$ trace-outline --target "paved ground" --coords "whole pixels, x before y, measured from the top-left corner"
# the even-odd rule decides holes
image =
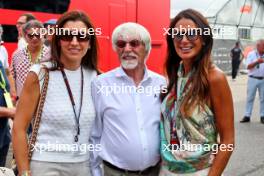
[[[255,100],[254,108],[252,118],[250,123],[244,124],[239,123],[239,121],[243,116],[244,111],[245,107],[246,98],[246,94],[247,76],[241,74],[235,82],[231,81],[230,77],[228,78],[232,92],[233,97],[234,101],[235,113],[235,120],[236,140],[235,149],[227,168],[226,167],[225,176],[264,176],[264,124],[260,124],[259,109],[259,101],[258,96]]]
[[[230,77],[228,77],[229,83],[232,90],[233,100],[234,98],[235,116],[236,142],[236,146],[233,154],[224,174],[226,176],[264,176],[264,124],[260,124],[259,113],[259,109],[258,96],[255,101],[253,114],[251,123],[246,124],[242,124],[238,122],[243,116],[245,105],[246,97],[246,93],[247,75],[240,75],[235,82],[231,81]],[[11,153],[10,151],[9,160],[10,160]],[[224,103],[223,106],[224,109]]]

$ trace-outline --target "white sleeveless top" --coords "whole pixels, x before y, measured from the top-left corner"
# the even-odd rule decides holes
[[[52,162],[81,162],[89,160],[89,150],[94,149],[88,143],[91,129],[95,116],[95,111],[91,95],[91,81],[97,76],[96,71],[83,68],[84,81],[83,98],[81,113],[79,121],[80,127],[80,133],[78,142],[73,141],[77,132],[76,127],[76,122],[72,106],[64,80],[60,71],[49,71],[49,83],[46,98],[43,109],[40,126],[38,132],[37,139],[34,152],[33,153],[32,160]],[[73,71],[65,69],[65,72],[67,76],[74,99],[76,106],[77,116],[79,113],[81,91],[81,66],[77,70]],[[40,73],[41,65],[37,64],[32,66],[30,71],[35,72],[39,77],[41,85],[44,80]],[[46,66],[51,67],[50,63],[46,64]]]

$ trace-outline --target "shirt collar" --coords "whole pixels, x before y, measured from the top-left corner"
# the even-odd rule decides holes
[[[264,55],[264,54],[260,55],[261,54],[257,51],[259,50],[255,50],[255,51],[257,55],[257,57],[263,57]]]
[[[121,67],[118,67],[115,73],[115,76],[118,77],[124,77],[129,78],[129,76],[125,73],[124,69],[120,66]],[[142,82],[152,78],[153,75],[151,73],[148,69],[146,65],[144,71],[144,76]]]

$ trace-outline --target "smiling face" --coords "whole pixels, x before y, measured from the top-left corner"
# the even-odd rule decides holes
[[[174,44],[175,50],[178,55],[182,60],[186,60],[193,61],[197,55],[198,55],[202,48],[202,41],[201,36],[196,36],[198,37],[194,39],[196,40],[190,40],[192,36],[187,37],[185,36],[189,33],[187,32],[187,34],[182,36],[182,40],[177,40],[177,38],[174,38]],[[178,29],[179,33],[181,30],[184,35],[184,31],[187,31],[193,28],[197,29],[197,27],[195,23],[191,20],[190,19],[182,18],[175,24],[175,28]]]
[[[64,64],[65,68],[73,66],[73,67],[77,66],[77,69],[79,65],[80,66],[82,59],[85,55],[90,47],[90,43],[89,40],[78,39],[79,36],[77,35],[73,35],[75,36],[62,36],[59,43],[61,47],[61,49],[60,54],[61,52],[60,59],[63,64]],[[82,21],[68,21],[64,24],[63,28],[66,28],[70,30],[71,31],[75,31],[74,34],[78,30],[80,34],[80,31],[83,31],[84,28],[88,28],[87,27]],[[71,38],[71,40],[68,39]]]
[[[120,63],[121,61],[121,66],[125,69],[129,70],[139,68],[144,68],[145,64],[145,60],[147,55],[147,52],[143,43],[139,38],[140,37],[122,37],[120,36],[117,41],[116,45],[117,47],[116,51],[119,57]]]
[[[36,48],[40,47],[42,45],[43,41],[43,36],[41,36],[39,31],[41,30],[38,28],[34,28],[34,31],[32,28],[30,29],[25,32],[25,37],[24,35],[26,42],[27,42],[29,47]]]

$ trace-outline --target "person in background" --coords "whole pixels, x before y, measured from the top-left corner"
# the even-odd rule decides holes
[[[3,33],[3,28],[1,24],[0,26],[0,61],[1,61],[3,66],[6,71],[7,74],[9,74],[8,70],[9,66],[8,59],[8,53],[4,45],[3,46],[4,42],[2,39]]]
[[[22,29],[23,25],[31,20],[36,20],[35,16],[33,14],[29,13],[25,13],[23,14],[19,17],[17,21],[16,26],[18,33],[18,42],[17,49],[19,49],[23,48],[27,46],[27,43],[23,35],[23,31]]]
[[[211,54],[213,43],[212,31],[205,17],[197,11],[191,9],[187,9],[178,13],[172,20],[169,27],[171,34],[173,30],[178,32],[176,35],[167,35],[167,46],[166,71],[169,81],[168,92],[162,95],[163,102],[161,106],[162,116],[161,124],[160,128],[161,132],[161,148],[162,164],[160,176],[220,176],[223,172],[228,162],[234,147],[234,112],[231,92],[225,74],[212,63]]]
[[[232,80],[235,81],[239,68],[241,60],[242,60],[241,57],[241,56],[243,57],[242,49],[241,51],[239,40],[237,43],[236,41],[235,47],[231,50],[230,55],[232,59]]]
[[[24,48],[16,50],[13,55],[12,60],[11,67],[11,71],[15,84],[18,99],[20,95],[27,75],[31,66],[42,61],[45,61],[50,59],[50,48],[45,46],[43,43],[44,43],[44,38],[45,37],[40,34],[39,30],[44,27],[42,23],[36,20],[32,20],[23,25],[23,34],[28,45]],[[38,32],[34,33],[36,32],[32,29],[36,29]]]
[[[92,84],[92,96],[96,111],[96,116],[95,123],[92,130],[90,141],[95,146],[100,145],[102,150],[91,152],[91,164],[93,176],[102,176],[102,171],[99,165],[104,164],[104,176],[157,176],[159,172],[160,164],[159,144],[160,140],[159,130],[160,116],[160,103],[159,95],[163,86],[167,85],[164,77],[149,70],[146,65],[146,62],[151,50],[151,38],[149,32],[140,24],[130,22],[121,24],[114,29],[112,36],[112,45],[118,56],[120,63],[120,67],[100,75]],[[108,90],[114,90],[109,92],[102,90],[104,87]],[[120,90],[115,92],[114,87]]]
[[[53,35],[53,33],[55,30],[57,19],[51,19],[49,20],[44,23],[44,27],[46,28],[47,32],[47,33],[44,44],[47,46],[50,46],[51,44],[52,39]],[[54,30],[54,31],[52,30],[53,28]]]
[[[97,62],[97,40],[95,34],[84,34],[80,31],[84,29],[88,32],[90,28],[94,29],[93,25],[85,13],[80,11],[71,11],[64,14],[58,19],[57,24],[59,28],[68,29],[65,35],[54,35],[52,42],[52,57],[50,62],[34,65],[28,75],[17,108],[14,124],[12,138],[15,156],[20,176],[90,176],[89,159],[89,150],[92,150],[88,142],[91,127],[95,117],[95,111],[91,95],[91,82],[96,77],[98,72]],[[28,148],[26,131],[31,121],[36,108],[39,102],[41,83],[43,79],[41,68],[46,68],[49,73],[49,79],[47,92],[35,145],[37,148],[33,152],[31,162],[28,161]],[[39,148],[37,146],[44,146]]]
[[[15,101],[16,95],[15,86],[13,78],[10,71],[8,60],[8,53],[4,45],[4,41],[2,40],[3,30],[2,26],[0,24],[0,61],[1,61],[3,66],[5,70],[5,72],[10,84],[10,92],[11,96],[13,99],[13,101]]]
[[[264,63],[264,39],[258,40],[256,46],[256,50],[251,51],[248,55],[247,60],[246,58],[247,68],[249,71],[248,75],[247,90],[247,94],[246,109],[245,114],[241,121],[239,122],[243,123],[250,122],[250,118],[251,118],[254,101],[256,94],[257,90],[259,92],[260,110],[260,121],[263,125],[264,123]]]
[[[4,68],[2,63],[0,60],[0,167],[5,167],[6,159],[8,153],[10,141],[11,141],[10,127],[8,122],[9,118],[14,118],[15,114],[15,108],[9,106],[7,102],[8,101],[10,102],[8,103],[12,103],[10,95],[9,97],[9,101],[7,96],[5,99],[5,94],[7,94],[9,92],[10,88],[8,80],[5,72],[5,68]]]

